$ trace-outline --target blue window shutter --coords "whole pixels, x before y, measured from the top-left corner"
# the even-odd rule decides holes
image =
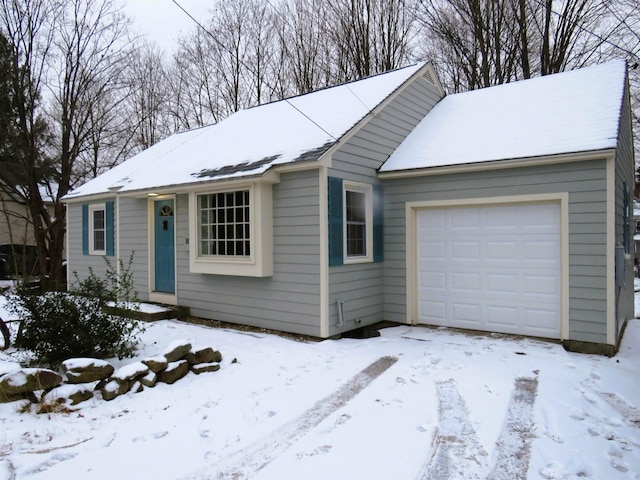
[[[107,256],[114,256],[114,201],[109,201],[105,203],[105,248]]]
[[[89,215],[88,210],[89,212],[88,204],[83,204],[82,207],[82,249],[83,255],[89,255]]]
[[[329,266],[343,265],[343,194],[342,179],[333,177],[328,177],[328,205],[329,227]]]
[[[373,258],[374,262],[382,262],[384,259],[384,228],[383,230],[384,216],[383,189],[381,185],[374,185],[373,188]]]

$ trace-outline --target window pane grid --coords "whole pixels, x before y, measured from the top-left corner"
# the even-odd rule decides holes
[[[347,256],[366,256],[366,193],[346,190],[346,240]]]
[[[200,254],[212,256],[250,256],[250,236],[249,193],[248,189],[234,192],[224,192],[199,196],[200,220]]]
[[[97,252],[105,250],[105,240],[106,236],[105,225],[105,211],[96,209],[97,210],[93,210],[93,250]]]

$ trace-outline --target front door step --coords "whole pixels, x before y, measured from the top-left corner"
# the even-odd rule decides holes
[[[190,311],[189,307],[149,303],[139,303],[139,309],[118,309],[118,312],[125,317],[150,322],[167,319],[183,319],[190,315]],[[117,310],[113,307],[106,307],[114,312]]]

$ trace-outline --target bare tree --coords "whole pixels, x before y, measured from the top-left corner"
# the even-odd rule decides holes
[[[434,53],[441,69],[448,70],[454,86],[454,91],[479,88],[507,82],[516,78],[516,67],[520,52],[519,45],[524,37],[528,43],[527,31],[520,32],[517,27],[516,17],[521,12],[513,7],[517,4],[509,0],[495,0],[490,2],[482,0],[421,0],[420,18],[424,25],[429,43],[429,53]]]
[[[62,256],[64,246],[66,210],[59,199],[87,176],[87,155],[96,155],[89,148],[95,123],[95,108],[107,99],[122,86],[117,83],[123,67],[126,48],[126,21],[110,0],[78,0],[74,2],[43,0],[1,0],[1,26],[13,46],[15,61],[13,71],[15,80],[14,89],[21,112],[18,126],[22,142],[14,181],[25,188],[24,196],[30,210],[39,257],[39,264],[44,287],[55,288],[63,281]],[[43,197],[43,190],[53,195],[53,213],[48,212]]]
[[[4,187],[11,189],[10,195],[15,199],[22,199],[26,203],[33,227],[40,260],[40,267],[46,272],[46,261],[50,247],[51,218],[45,206],[40,185],[49,172],[45,150],[45,138],[47,126],[42,117],[41,100],[40,93],[45,83],[47,65],[46,60],[53,41],[53,30],[49,21],[56,16],[59,5],[41,0],[34,0],[22,3],[15,0],[2,0],[1,9],[2,29],[8,39],[11,50],[12,63],[11,67],[12,93],[16,110],[14,156],[10,161],[5,161],[0,173]]]
[[[399,67],[411,58],[411,43],[415,28],[415,2],[411,0],[334,0],[324,2],[326,17],[324,24],[326,38],[330,39],[333,49],[332,61],[336,74],[336,81],[353,80]]]
[[[537,75],[545,75],[591,64],[614,55],[611,47],[623,42],[630,32],[625,32],[623,17],[616,20],[614,12],[620,13],[620,5],[612,0],[424,0],[420,0],[419,17],[424,28],[428,47],[424,53],[436,59],[446,82],[452,84],[455,91],[479,88]]]
[[[170,109],[174,124],[174,130],[183,130],[205,125],[218,121],[224,117],[220,109],[219,91],[217,85],[217,59],[214,54],[213,41],[207,33],[198,28],[189,36],[181,39],[169,70],[169,79],[173,95],[170,101]]]
[[[279,8],[278,33],[279,47],[291,76],[291,87],[294,93],[298,94],[305,93],[326,86],[331,75],[330,71],[327,41],[324,24],[325,20],[324,0],[294,0],[282,3]]]
[[[136,150],[148,148],[170,134],[172,126],[169,105],[171,98],[171,94],[168,75],[165,67],[162,53],[156,45],[146,42],[132,54],[126,74],[127,90],[124,103],[128,116],[129,121],[124,123],[129,135],[125,136],[123,131],[118,137],[121,142],[125,139],[131,139],[123,145],[133,143],[132,148]],[[110,105],[117,104],[111,101]]]

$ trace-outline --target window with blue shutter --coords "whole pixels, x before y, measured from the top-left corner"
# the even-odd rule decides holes
[[[109,201],[105,203],[105,252],[107,256],[112,256],[115,254],[114,243],[114,201]]]
[[[89,204],[82,204],[82,245],[83,255],[89,255]]]
[[[342,179],[333,177],[328,177],[328,202],[329,230],[329,265],[334,266],[343,264],[343,185]]]
[[[115,252],[114,243],[114,201],[110,201],[100,204],[82,204],[82,249],[84,255],[102,255],[113,256]]]
[[[346,263],[371,262],[382,262],[384,250],[383,211],[383,192],[381,186],[345,181],[339,178],[328,177],[329,248],[329,265],[334,266]]]

